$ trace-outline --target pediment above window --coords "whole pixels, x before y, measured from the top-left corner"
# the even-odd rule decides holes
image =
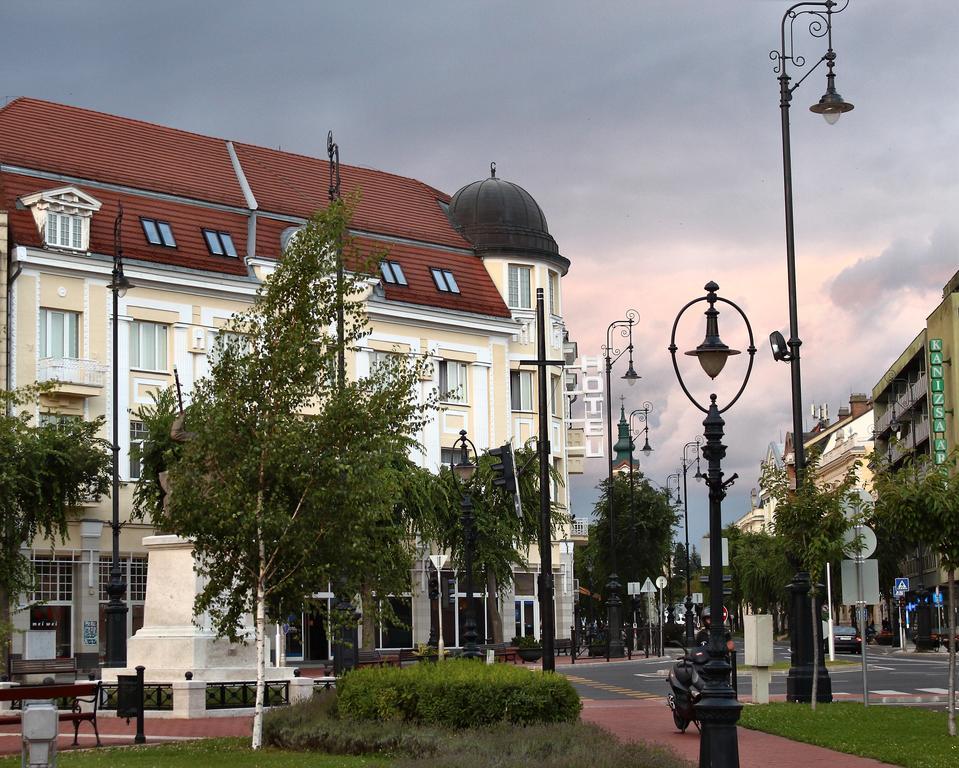
[[[102,203],[74,186],[66,186],[22,196],[18,200],[18,205],[31,210],[33,217],[46,245],[50,247],[87,251],[89,247],[90,221],[94,213],[100,210]]]

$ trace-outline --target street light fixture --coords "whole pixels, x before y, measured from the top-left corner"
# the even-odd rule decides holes
[[[480,659],[482,655],[477,645],[478,632],[477,627],[477,614],[473,583],[473,562],[476,537],[472,498],[469,489],[469,485],[475,475],[477,467],[475,462],[470,459],[470,449],[476,457],[475,445],[467,438],[467,431],[464,429],[459,431],[460,436],[457,445],[453,449],[450,469],[458,479],[462,489],[461,507],[463,514],[462,518],[464,531],[464,563],[466,574],[467,607],[463,623],[463,650],[462,657]]]
[[[128,607],[125,601],[126,587],[123,571],[120,566],[119,541],[121,526],[119,515],[119,374],[118,331],[119,301],[134,284],[125,276],[123,269],[121,235],[123,207],[121,202],[114,224],[114,262],[111,282],[107,287],[112,293],[112,450],[113,455],[111,500],[112,506],[112,559],[107,593],[110,599],[105,609],[106,619],[106,650],[104,667],[121,668],[126,667],[127,653],[127,638],[126,623]]]
[[[622,603],[619,593],[621,586],[616,573],[616,554],[614,528],[613,442],[612,429],[611,384],[611,371],[614,364],[624,354],[628,352],[628,369],[623,378],[632,387],[640,377],[633,368],[633,341],[632,336],[633,326],[639,322],[639,312],[630,308],[623,319],[617,320],[609,324],[606,335],[606,343],[603,347],[605,366],[608,457],[608,522],[610,533],[610,560],[611,568],[607,585],[607,616],[608,656],[617,658],[624,656],[624,644],[622,638]],[[621,338],[628,338],[628,345],[621,350],[614,346],[612,337],[617,330]]]
[[[739,306],[717,294],[719,286],[713,281],[705,285],[706,295],[692,300],[682,308],[674,321],[669,348],[677,380],[690,402],[707,415],[703,423],[706,443],[702,454],[707,461],[707,484],[709,492],[710,570],[710,614],[717,618],[723,616],[722,521],[722,502],[728,487],[737,479],[735,474],[727,480],[723,479],[722,460],[725,456],[723,413],[733,406],[743,393],[750,376],[756,351],[749,320]],[[723,303],[735,309],[744,322],[748,335],[748,366],[741,385],[733,398],[722,408],[718,407],[716,394],[711,394],[709,407],[702,405],[690,392],[680,372],[676,356],[676,330],[683,315],[692,306],[703,301],[707,302],[707,338],[692,354],[697,356],[704,371],[713,379],[729,356],[738,353],[721,342],[718,331],[718,312],[715,308],[716,303]],[[702,729],[699,768],[733,768],[739,765],[736,725],[741,708],[730,680],[730,665],[727,659],[723,621],[713,619],[710,627],[707,663],[703,669],[704,686],[702,697],[696,706]]]
[[[780,90],[781,131],[782,135],[787,273],[790,336],[787,343],[778,332],[770,336],[774,359],[789,363],[791,372],[792,426],[796,489],[801,488],[806,466],[802,406],[799,329],[798,322],[789,108],[793,93],[824,61],[827,66],[827,85],[825,95],[809,109],[823,116],[830,124],[835,123],[842,114],[854,108],[836,92],[834,67],[836,56],[832,46],[832,16],[848,7],[848,1],[826,0],[822,2],[799,2],[789,7],[782,18],[779,50],[770,51],[769,58],[775,62],[774,73],[778,74]],[[812,586],[807,572],[799,571],[789,587],[792,595],[790,623],[797,630],[790,633],[791,665],[787,678],[787,701],[809,701],[811,697],[813,646],[820,633],[810,620],[809,594]],[[827,38],[827,51],[791,86],[787,66],[790,62],[798,71],[806,66],[806,58],[795,53],[793,27],[799,19],[806,23],[809,34],[815,38]],[[824,662],[815,673],[819,677],[818,690],[824,701],[831,701],[831,684]]]
[[[684,445],[682,463],[685,547],[686,593],[684,605],[685,609],[684,619],[685,625],[686,648],[694,646],[693,609],[691,586],[691,562],[688,517],[688,495],[687,472],[693,461],[688,456],[688,451],[691,447],[695,449],[696,470],[695,479],[699,480],[703,478],[700,467],[700,457],[701,439],[697,437],[695,441],[688,442]]]

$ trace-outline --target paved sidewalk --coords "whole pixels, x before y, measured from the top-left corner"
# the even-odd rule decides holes
[[[250,737],[252,732],[252,715],[239,717],[224,717],[189,719],[156,718],[146,717],[144,730],[147,744],[207,738],[235,736]],[[97,719],[101,742],[105,746],[132,745],[136,731],[136,725],[133,719],[128,726],[126,720],[114,717],[98,715]],[[19,725],[0,726],[0,755],[20,753],[22,740]],[[70,723],[60,723],[58,746],[61,751],[72,752],[73,728]],[[94,747],[96,742],[93,730],[89,723],[82,723],[80,729],[78,742],[81,748]]]
[[[596,700],[584,699],[583,720],[602,726],[624,741],[638,740],[671,748],[682,757],[696,765],[699,755],[699,736],[693,725],[685,734],[677,732],[672,720],[672,716],[663,696],[660,700]],[[878,768],[888,765],[871,759],[842,754],[830,750],[743,728],[738,728],[740,768],[856,768]]]

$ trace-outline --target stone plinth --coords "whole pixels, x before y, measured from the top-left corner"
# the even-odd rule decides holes
[[[115,681],[117,674],[135,674],[135,666],[145,666],[145,681],[150,682],[167,682],[182,681],[187,670],[192,672],[194,681],[227,681],[254,680],[256,676],[256,653],[252,623],[243,629],[242,636],[248,638],[247,644],[233,642],[216,636],[206,615],[193,617],[194,600],[205,584],[203,577],[196,573],[192,542],[174,535],[160,535],[143,538],[143,543],[148,553],[148,574],[143,626],[127,643],[127,669],[104,668],[101,675],[105,681]],[[292,678],[293,669],[267,666],[266,679],[271,680]]]

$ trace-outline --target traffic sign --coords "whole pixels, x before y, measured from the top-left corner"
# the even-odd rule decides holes
[[[877,545],[877,538],[874,531],[868,525],[856,525],[849,528],[844,532],[843,537],[844,543],[843,548],[843,552],[853,558],[857,557],[868,558],[874,553]]]
[[[661,575],[656,578],[656,586],[660,589],[666,588],[668,581],[666,577]]]
[[[905,594],[909,589],[909,578],[905,577],[896,577],[894,584],[894,588],[893,592],[895,597],[900,598],[905,596]]]
[[[655,593],[655,588],[651,579],[647,577],[643,584],[641,589],[641,593]]]
[[[703,592],[695,592],[691,594],[693,604],[703,604]]]
[[[628,582],[628,586],[627,591],[628,595],[632,596],[641,593],[641,584],[638,582]]]

